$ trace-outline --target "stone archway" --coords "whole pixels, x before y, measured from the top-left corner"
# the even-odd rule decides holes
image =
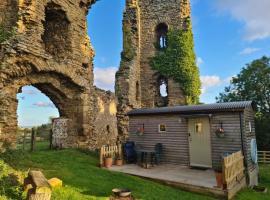
[[[19,18],[10,17],[3,12],[0,12],[0,23],[7,31],[13,29],[15,30],[14,34],[0,45],[0,138],[6,135],[15,142],[15,135],[17,127],[17,118],[16,114],[17,104],[16,95],[22,86],[29,85],[33,85],[50,98],[59,110],[61,116],[72,119],[72,130],[73,134],[70,141],[71,146],[76,145],[75,140],[85,140],[90,138],[94,134],[95,106],[95,89],[93,85],[93,66],[92,62],[94,53],[87,35],[86,24],[86,16],[91,5],[96,0],[75,0],[71,3],[63,0],[25,1],[12,1],[15,5],[11,8],[10,0],[4,0],[0,2],[1,10],[9,10]],[[6,21],[12,21],[12,23],[3,23],[3,19]],[[65,22],[63,26],[63,19]]]
[[[80,137],[87,137],[92,133],[91,120],[89,117],[90,115],[86,114],[91,110],[86,110],[93,107],[90,100],[91,96],[83,87],[77,85],[66,77],[61,74],[53,72],[48,73],[40,72],[38,73],[30,73],[24,76],[20,77],[13,78],[12,81],[8,81],[1,90],[0,104],[1,116],[0,115],[1,132],[8,134],[12,137],[12,135],[15,135],[17,128],[17,119],[16,112],[18,103],[16,97],[17,94],[23,86],[28,85],[32,85],[38,89],[43,93],[49,97],[58,109],[61,117],[69,118],[72,122],[72,130],[70,131],[71,135],[69,135],[69,146],[73,146]]]

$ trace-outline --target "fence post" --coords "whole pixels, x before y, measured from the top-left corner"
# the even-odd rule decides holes
[[[35,149],[36,136],[36,132],[35,128],[32,128],[31,137],[31,151],[32,153]]]
[[[119,158],[122,158],[122,146],[120,142],[118,142],[118,152]]]
[[[25,150],[25,144],[26,134],[26,130],[24,128],[23,135],[23,148],[22,146],[23,150]]]
[[[53,146],[53,132],[51,128],[50,133],[49,140],[50,144],[49,145],[49,149],[52,150]]]
[[[100,150],[100,167],[104,166],[103,165],[103,145]]]

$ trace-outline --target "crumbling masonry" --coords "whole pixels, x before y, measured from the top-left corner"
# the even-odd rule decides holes
[[[70,118],[72,123],[70,134],[66,143],[67,146],[75,146],[75,144],[84,142],[94,148],[99,144],[98,140],[102,138],[98,133],[102,134],[103,132],[95,129],[95,124],[96,120],[104,122],[98,126],[101,130],[105,129],[111,132],[113,141],[116,136],[116,127],[113,131],[112,128],[117,123],[113,121],[106,125],[104,121],[99,119],[105,114],[99,112],[96,105],[100,94],[100,99],[114,98],[114,94],[107,94],[99,89],[97,93],[93,85],[93,59],[94,53],[87,35],[86,18],[88,10],[95,0],[0,0],[0,23],[1,33],[12,33],[0,45],[0,115],[0,146],[5,142],[14,142],[17,128],[17,103],[16,94],[20,92],[22,87],[28,85],[33,85],[49,97],[58,109],[61,117]],[[110,143],[110,137],[106,137],[106,141]],[[116,116],[114,112],[112,116]]]
[[[136,108],[147,108],[180,105],[186,104],[186,98],[181,89],[181,85],[170,78],[162,76],[157,71],[153,71],[148,61],[162,48],[166,48],[166,34],[169,28],[174,28],[179,29],[184,28],[186,19],[190,17],[190,0],[184,0],[126,0],[126,8],[123,21],[124,44],[124,49],[122,55],[121,65],[119,70],[116,75],[116,95],[118,99],[118,130],[120,135],[125,139],[128,134],[128,118],[126,114],[129,110]],[[163,95],[160,87],[165,85],[167,94]]]
[[[86,18],[89,9],[96,0],[0,0],[0,7],[0,148],[4,141],[15,142],[17,126],[17,103],[16,94],[20,92],[22,87],[28,85],[33,85],[50,98],[58,109],[61,117],[71,119],[71,129],[65,146],[74,146],[79,145],[89,147],[93,149],[116,141],[117,135],[117,122],[120,139],[126,139],[128,131],[128,118],[125,113],[134,108],[167,106],[186,104],[186,98],[181,89],[181,85],[170,78],[162,76],[156,71],[152,70],[149,64],[149,58],[153,57],[158,50],[166,47],[166,34],[169,28],[183,28],[185,19],[190,17],[190,0],[126,0],[126,8],[123,21],[124,43],[124,49],[122,53],[122,59],[120,68],[116,75],[116,91],[117,101],[114,94],[93,87],[93,61],[94,53],[87,35]],[[116,121],[116,104],[118,100],[117,113]],[[165,88],[163,95],[161,91],[161,87]]]

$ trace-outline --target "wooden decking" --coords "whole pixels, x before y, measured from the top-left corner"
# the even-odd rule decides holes
[[[190,169],[190,168],[177,165],[161,165],[148,169],[144,169],[137,165],[129,164],[131,165],[125,165],[120,167],[118,166],[113,166],[110,170],[124,173],[141,177],[149,179],[160,182],[164,184],[172,186],[183,189],[189,191],[209,195],[219,197],[227,197],[226,191],[216,187],[216,183],[215,174],[213,170],[207,169],[209,170]]]

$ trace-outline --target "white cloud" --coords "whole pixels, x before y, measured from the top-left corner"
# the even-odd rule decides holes
[[[202,93],[203,94],[207,93],[209,89],[217,87],[222,85],[229,84],[232,79],[232,76],[222,79],[222,78],[216,75],[205,75],[207,76],[202,76],[200,77],[202,85],[201,89]]]
[[[270,22],[269,24],[270,14],[269,10],[270,6],[270,0],[217,0],[217,8],[221,11],[225,11],[229,13],[233,18],[239,21],[244,23],[244,37],[246,40],[253,41],[259,39],[264,39],[270,37]]]
[[[98,67],[94,69],[95,82],[94,80],[96,86],[102,89],[114,91],[115,78],[115,74],[117,70],[117,68],[115,67],[100,68]]]
[[[54,104],[51,102],[46,102],[40,101],[33,104],[33,105],[38,107],[49,108],[47,107],[54,108],[55,108]]]
[[[201,57],[197,57],[197,66],[199,66],[204,63],[204,61]]]
[[[253,48],[249,47],[244,49],[240,52],[238,53],[241,55],[249,55],[256,52],[260,51],[260,48]]]
[[[24,90],[23,88],[22,93],[25,94],[32,95],[36,95],[40,93],[39,91],[33,90],[28,90],[30,89]]]

